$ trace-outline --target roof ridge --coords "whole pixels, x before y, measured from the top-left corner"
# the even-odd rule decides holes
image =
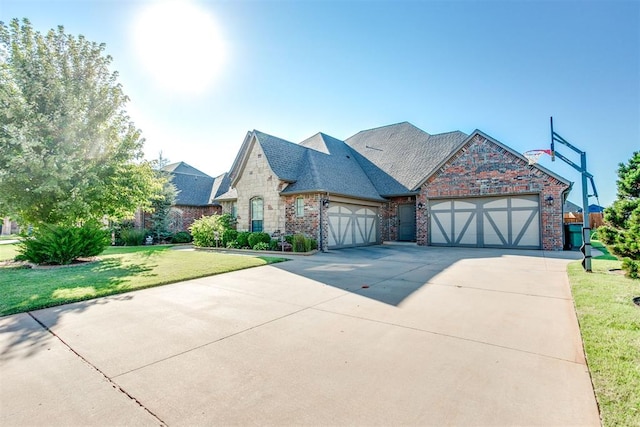
[[[395,123],[376,127],[362,130],[346,139],[348,139],[352,138],[354,136],[358,135],[362,133],[385,128],[404,124],[408,124],[421,130],[422,130],[408,121],[404,121],[396,123]]]
[[[276,136],[254,129],[253,132],[256,137],[260,136],[257,134],[259,134],[273,138],[278,140],[284,142],[294,145],[298,146],[299,144],[292,142]],[[258,141],[260,142],[259,139],[258,137]]]
[[[428,134],[431,136],[438,136],[450,134],[455,133],[461,133],[466,135],[465,133],[459,130],[452,130],[454,131],[440,132],[442,133],[432,134]]]

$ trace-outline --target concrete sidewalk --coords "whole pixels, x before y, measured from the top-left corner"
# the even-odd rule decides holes
[[[0,318],[0,425],[289,425],[293,424],[374,425],[600,425],[599,417],[584,356],[566,274],[567,259],[576,253],[384,246],[336,251],[268,266],[33,312]]]

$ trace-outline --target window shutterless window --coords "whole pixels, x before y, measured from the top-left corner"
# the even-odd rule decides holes
[[[263,231],[263,198],[254,198],[250,200],[251,218],[251,232],[259,232]]]
[[[304,215],[304,198],[300,197],[295,199],[295,208],[296,216],[299,217],[303,217]]]

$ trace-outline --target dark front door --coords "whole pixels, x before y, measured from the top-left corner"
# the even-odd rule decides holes
[[[415,205],[411,204],[412,205],[407,204],[405,205],[398,205],[398,241],[416,241],[416,216]]]

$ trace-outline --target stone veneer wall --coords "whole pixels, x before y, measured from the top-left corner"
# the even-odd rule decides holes
[[[277,230],[284,230],[285,222],[282,203],[279,193],[287,184],[280,181],[271,169],[260,145],[254,141],[251,146],[247,161],[240,178],[236,184],[236,188],[238,196],[237,203],[237,230],[242,231],[250,231],[250,200],[255,197],[261,197],[263,201],[263,231],[271,234]]]
[[[381,224],[381,234],[382,241],[398,241],[398,206],[404,204],[415,205],[416,203],[415,196],[404,196],[402,197],[398,197],[390,198],[388,202],[383,204],[380,210]],[[419,215],[416,208],[416,215]]]
[[[568,188],[566,184],[534,167],[481,135],[477,135],[422,186],[418,201],[427,206],[430,198],[447,198],[481,196],[501,196],[521,194],[540,194],[542,247],[545,250],[563,250],[563,242],[562,193]],[[417,240],[419,245],[428,245],[429,227],[428,209],[418,210],[417,229]],[[545,200],[549,196],[555,198],[552,205],[548,206]]]

